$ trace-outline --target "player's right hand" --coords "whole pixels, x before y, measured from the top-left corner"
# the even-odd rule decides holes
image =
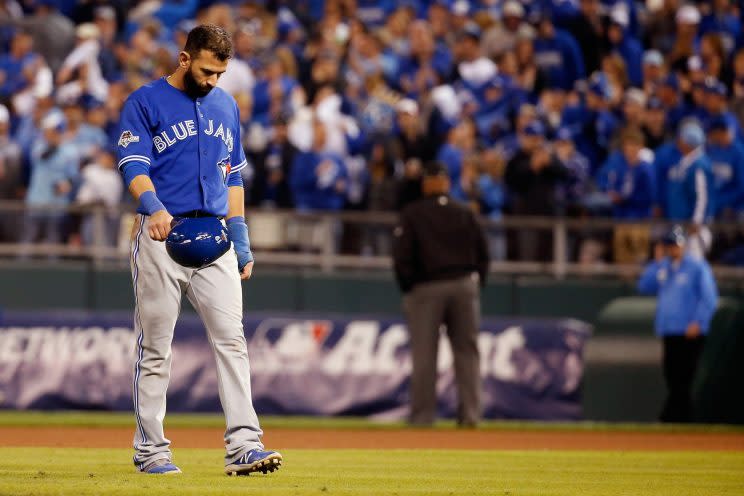
[[[246,265],[241,272],[240,276],[241,280],[245,280],[249,279],[252,275],[253,265],[254,267],[254,262],[252,261],[246,264]]]
[[[150,217],[148,228],[150,238],[156,241],[165,241],[171,229],[173,218],[166,210],[159,210]]]

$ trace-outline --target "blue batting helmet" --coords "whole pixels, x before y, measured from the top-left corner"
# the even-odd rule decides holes
[[[191,268],[201,268],[213,262],[227,252],[231,245],[227,229],[217,217],[200,217],[198,218],[176,218],[172,228],[165,242],[167,252],[174,261],[183,266]]]

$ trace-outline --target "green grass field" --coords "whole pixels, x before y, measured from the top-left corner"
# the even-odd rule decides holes
[[[283,450],[285,461],[281,470],[273,474],[244,477],[227,477],[222,472],[222,450],[174,448],[174,460],[185,473],[172,476],[149,476],[136,473],[131,461],[131,449],[107,449],[0,447],[0,495],[131,495],[154,496],[242,494],[267,495],[434,495],[565,496],[595,495],[602,496],[711,496],[744,495],[744,452],[665,452],[413,450]],[[0,426],[131,426],[133,421],[129,414],[0,412]],[[484,425],[485,429],[517,430],[521,429],[613,431],[617,430],[742,432],[741,428],[717,426],[648,426],[581,423],[577,424],[546,424],[494,422]],[[263,419],[264,428],[378,428],[381,436],[395,435],[395,430],[405,428],[400,424],[380,424],[358,419],[267,418]],[[167,422],[170,426],[221,427],[224,419],[216,415],[170,415]],[[443,423],[440,429],[452,429],[451,423]]]
[[[246,493],[265,495],[478,495],[528,496],[631,495],[709,496],[740,495],[744,492],[744,454],[709,453],[704,456],[694,453],[656,453],[448,451],[395,450],[382,453],[366,450],[294,450],[285,452],[285,466],[278,472],[266,476],[228,477],[220,473],[222,452],[218,450],[175,450],[175,460],[185,473],[172,476],[148,476],[135,473],[128,462],[131,452],[127,450],[4,448],[0,453],[0,494],[5,495],[127,495],[136,494],[152,496],[237,494]]]
[[[558,431],[605,431],[620,432],[624,431],[663,432],[693,432],[744,433],[744,425],[666,424],[613,423],[595,422],[549,422],[515,421],[486,421],[479,425],[479,429],[515,431],[527,429],[531,430]],[[0,410],[0,426],[84,426],[107,427],[135,427],[133,414],[126,412],[91,412],[63,411],[57,412]],[[340,417],[326,418],[297,416],[283,417],[261,416],[261,425],[267,430],[272,428],[353,429],[397,430],[410,428],[403,422],[372,421],[359,417]],[[220,414],[188,414],[179,413],[166,415],[165,427],[213,427],[220,428],[224,427],[224,417]],[[441,421],[436,424],[437,429],[456,429],[455,421]]]

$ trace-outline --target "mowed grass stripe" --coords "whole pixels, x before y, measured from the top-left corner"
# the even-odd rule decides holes
[[[266,476],[230,478],[222,474],[222,450],[175,450],[175,461],[184,471],[183,475],[162,477],[137,474],[130,463],[131,450],[5,448],[0,453],[0,495],[105,494],[117,495],[144,494],[151,496],[182,494],[207,495],[234,494],[289,495],[456,495],[551,496],[614,495],[677,496],[740,495],[744,482],[744,453],[712,453],[529,452],[477,451],[457,452],[417,450],[290,450],[285,453],[285,464],[279,472]]]
[[[605,432],[615,431],[660,433],[689,432],[744,433],[744,426],[691,424],[687,425],[585,422],[542,422],[520,421],[485,421],[478,427],[486,430],[529,431],[572,431]],[[131,427],[135,424],[133,414],[128,412],[79,412],[71,411],[55,412],[33,411],[0,411],[0,426],[16,426],[20,427],[47,426]],[[260,416],[263,428],[332,429],[373,429],[388,430],[411,429],[405,423],[377,421],[359,417],[312,417],[290,416],[283,417],[269,416]],[[191,414],[175,413],[166,415],[165,427],[183,427],[224,428],[224,417],[220,414]],[[443,421],[436,424],[439,429],[457,429],[453,421]]]

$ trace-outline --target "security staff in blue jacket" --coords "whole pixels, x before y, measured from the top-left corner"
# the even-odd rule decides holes
[[[687,422],[692,420],[691,389],[698,363],[718,300],[718,293],[711,269],[707,262],[685,253],[686,238],[681,227],[676,227],[663,238],[663,247],[657,246],[656,260],[647,266],[638,283],[639,293],[657,295],[657,308],[655,324],[656,334],[663,339],[663,370],[668,393],[660,418],[663,422]]]

